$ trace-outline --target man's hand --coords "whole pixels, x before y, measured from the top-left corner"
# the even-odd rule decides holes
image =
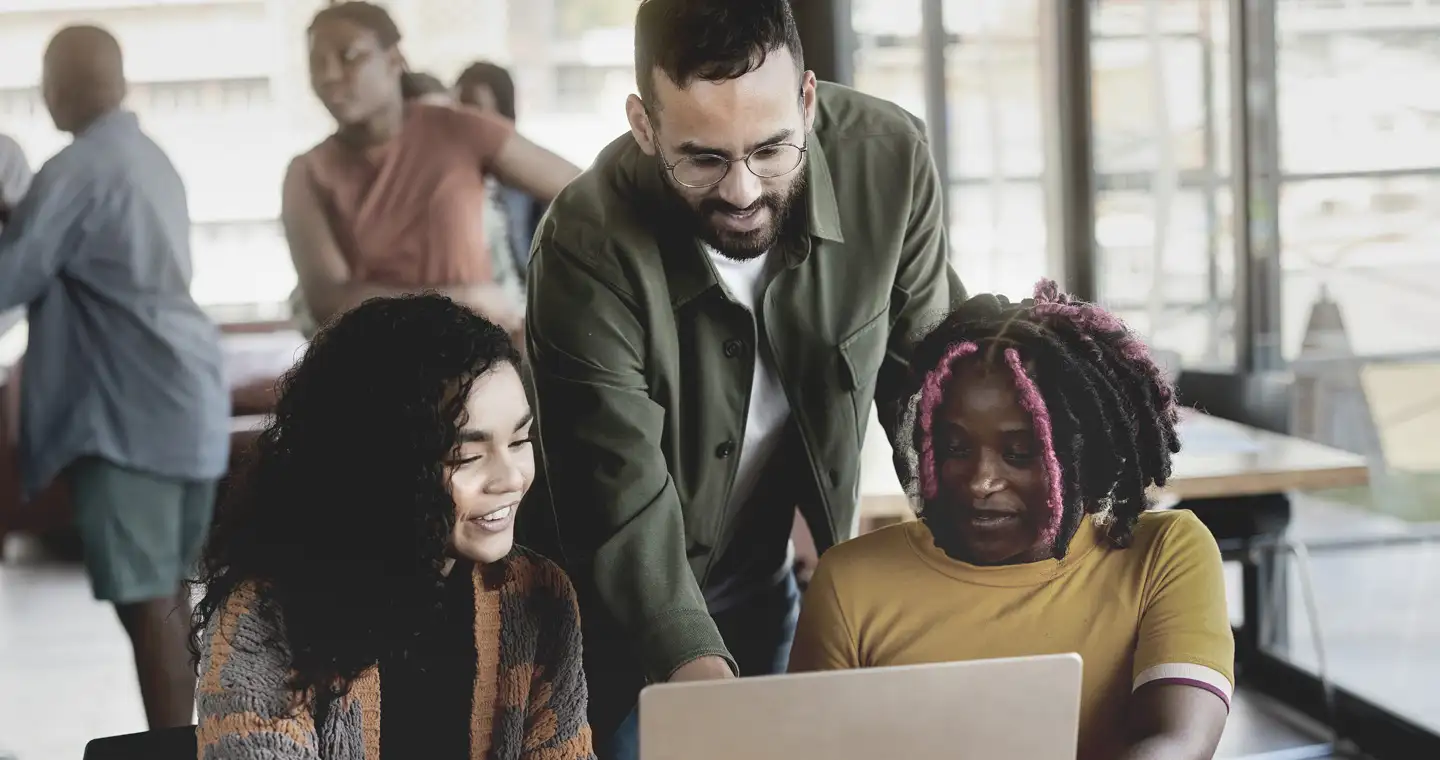
[[[728,663],[724,658],[713,656],[703,656],[680,667],[670,677],[670,682],[679,682],[730,679],[736,677]]]
[[[794,548],[794,570],[796,579],[802,590],[807,587],[819,562],[818,551],[812,534],[802,514],[797,508],[792,527],[792,540]]]

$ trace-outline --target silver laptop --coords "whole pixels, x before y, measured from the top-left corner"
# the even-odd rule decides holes
[[[715,681],[653,685],[640,694],[640,760],[898,760],[940,758],[951,760],[1072,760],[1076,757],[1082,666],[1078,653]]]

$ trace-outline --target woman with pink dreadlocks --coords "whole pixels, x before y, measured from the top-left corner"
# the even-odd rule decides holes
[[[1108,312],[1060,293],[1053,282],[1041,281],[1033,297],[1016,304],[992,294],[970,298],[924,338],[912,357],[913,392],[904,421],[911,445],[896,453],[909,464],[906,486],[921,518],[838,545],[822,558],[805,599],[790,662],[793,672],[1077,652],[1084,658],[1079,760],[1198,760],[1212,758],[1226,721],[1233,681],[1234,649],[1218,547],[1208,530],[1187,510],[1148,512],[1147,489],[1165,485],[1178,444],[1173,391],[1139,338]]]

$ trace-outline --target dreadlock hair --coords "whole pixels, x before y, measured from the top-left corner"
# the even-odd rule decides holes
[[[402,38],[398,27],[386,9],[374,3],[351,0],[346,2],[332,3],[316,13],[307,30],[312,33],[323,22],[340,20],[348,22],[372,31],[383,48],[388,49],[397,46]]]
[[[340,697],[360,673],[386,656],[406,656],[418,633],[443,610],[443,566],[456,512],[448,481],[469,394],[476,379],[507,365],[518,369],[520,359],[505,330],[442,295],[370,299],[319,331],[299,362],[283,378],[274,417],[258,437],[253,455],[219,509],[202,558],[196,583],[205,590],[192,619],[191,653],[198,661],[198,643],[240,586],[253,587],[260,603],[256,611],[277,627],[283,640],[262,642],[287,654],[291,665],[290,689],[302,699]]]
[[[933,443],[933,417],[951,388],[950,379],[962,361],[984,361],[1012,373],[1021,404],[1032,417],[1047,481],[1050,519],[1041,539],[1053,542],[1053,557],[1063,558],[1084,514],[1099,516],[1114,547],[1128,547],[1136,521],[1148,505],[1147,488],[1165,485],[1171,473],[1171,456],[1181,448],[1176,429],[1178,414],[1172,388],[1139,337],[1108,311],[1060,292],[1054,281],[1040,280],[1032,298],[1014,304],[1001,295],[976,295],[962,304],[920,341],[911,360],[914,372],[906,422],[913,426],[905,458],[911,466],[906,486],[920,508],[938,496],[938,475]]]

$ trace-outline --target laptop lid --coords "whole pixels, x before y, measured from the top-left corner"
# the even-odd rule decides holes
[[[880,758],[946,758],[950,760],[1075,760],[1077,745],[1082,666],[1078,653],[711,681],[652,685],[640,694],[640,760],[876,760]]]

